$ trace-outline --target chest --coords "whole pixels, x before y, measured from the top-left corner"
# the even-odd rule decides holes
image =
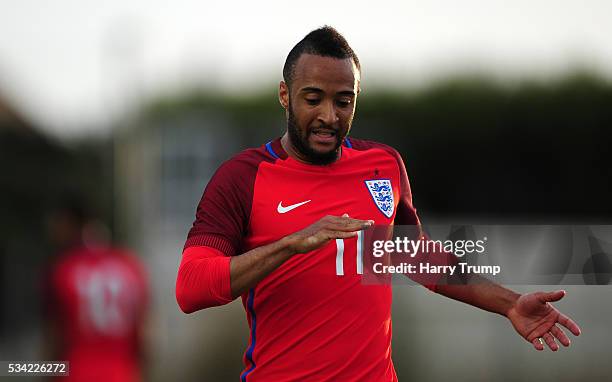
[[[376,225],[390,225],[393,221],[400,194],[400,183],[398,167],[390,161],[370,161],[369,166],[348,166],[329,172],[315,172],[305,169],[277,166],[269,166],[261,168],[255,182],[251,213],[246,244],[251,248],[272,242],[306,227],[327,215],[339,216],[345,213],[354,218],[374,220]]]

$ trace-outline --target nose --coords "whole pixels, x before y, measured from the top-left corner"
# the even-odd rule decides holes
[[[333,102],[326,102],[321,104],[321,110],[318,118],[321,123],[331,126],[335,124],[339,119]]]

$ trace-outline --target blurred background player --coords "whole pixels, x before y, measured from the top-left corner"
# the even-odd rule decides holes
[[[99,381],[116,382],[141,380],[142,346],[141,336],[148,298],[148,288],[145,270],[139,260],[128,251],[110,245],[104,226],[92,220],[82,199],[78,196],[68,195],[63,198],[49,216],[48,227],[50,239],[58,254],[46,278],[46,309],[49,315],[50,348],[53,353],[52,359],[69,362],[69,378],[61,377],[61,381]]]

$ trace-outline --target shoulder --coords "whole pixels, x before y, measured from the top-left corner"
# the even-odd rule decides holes
[[[80,246],[71,247],[64,250],[57,254],[57,258],[53,261],[52,265],[52,269],[58,272],[61,272],[73,267],[81,262],[83,258],[86,258],[86,247]]]
[[[261,163],[266,162],[272,162],[276,161],[267,151],[264,145],[258,148],[247,149],[235,155],[221,164],[207,184],[197,210],[205,215],[198,216],[212,224],[213,221],[219,222],[221,216],[230,216],[236,220],[244,220],[248,219],[256,177]],[[233,214],[227,214],[230,210]]]
[[[394,159],[401,163],[402,163],[401,156],[397,150],[389,145],[379,142],[371,140],[367,140],[354,138],[350,138],[351,148],[360,151],[373,150],[377,149],[382,150],[386,152],[391,155]]]
[[[48,278],[47,282],[51,284],[52,287],[60,287],[65,284],[66,280],[69,280],[76,269],[79,269],[88,257],[85,248],[80,246],[65,249],[56,255],[57,257],[51,261],[47,277]]]
[[[216,171],[213,178],[222,178],[216,180],[221,180],[233,182],[251,178],[255,176],[259,167],[262,162],[273,162],[274,158],[268,153],[264,146],[255,148],[251,148],[244,150],[222,163]]]

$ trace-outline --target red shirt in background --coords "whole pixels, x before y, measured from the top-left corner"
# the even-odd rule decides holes
[[[62,377],[61,381],[104,381],[109,382],[140,381],[140,333],[148,298],[148,293],[145,272],[139,260],[124,250],[113,248],[92,248],[80,246],[63,253],[53,267],[50,276],[50,292],[49,308],[57,327],[61,348],[60,359],[70,362],[69,377]]]

